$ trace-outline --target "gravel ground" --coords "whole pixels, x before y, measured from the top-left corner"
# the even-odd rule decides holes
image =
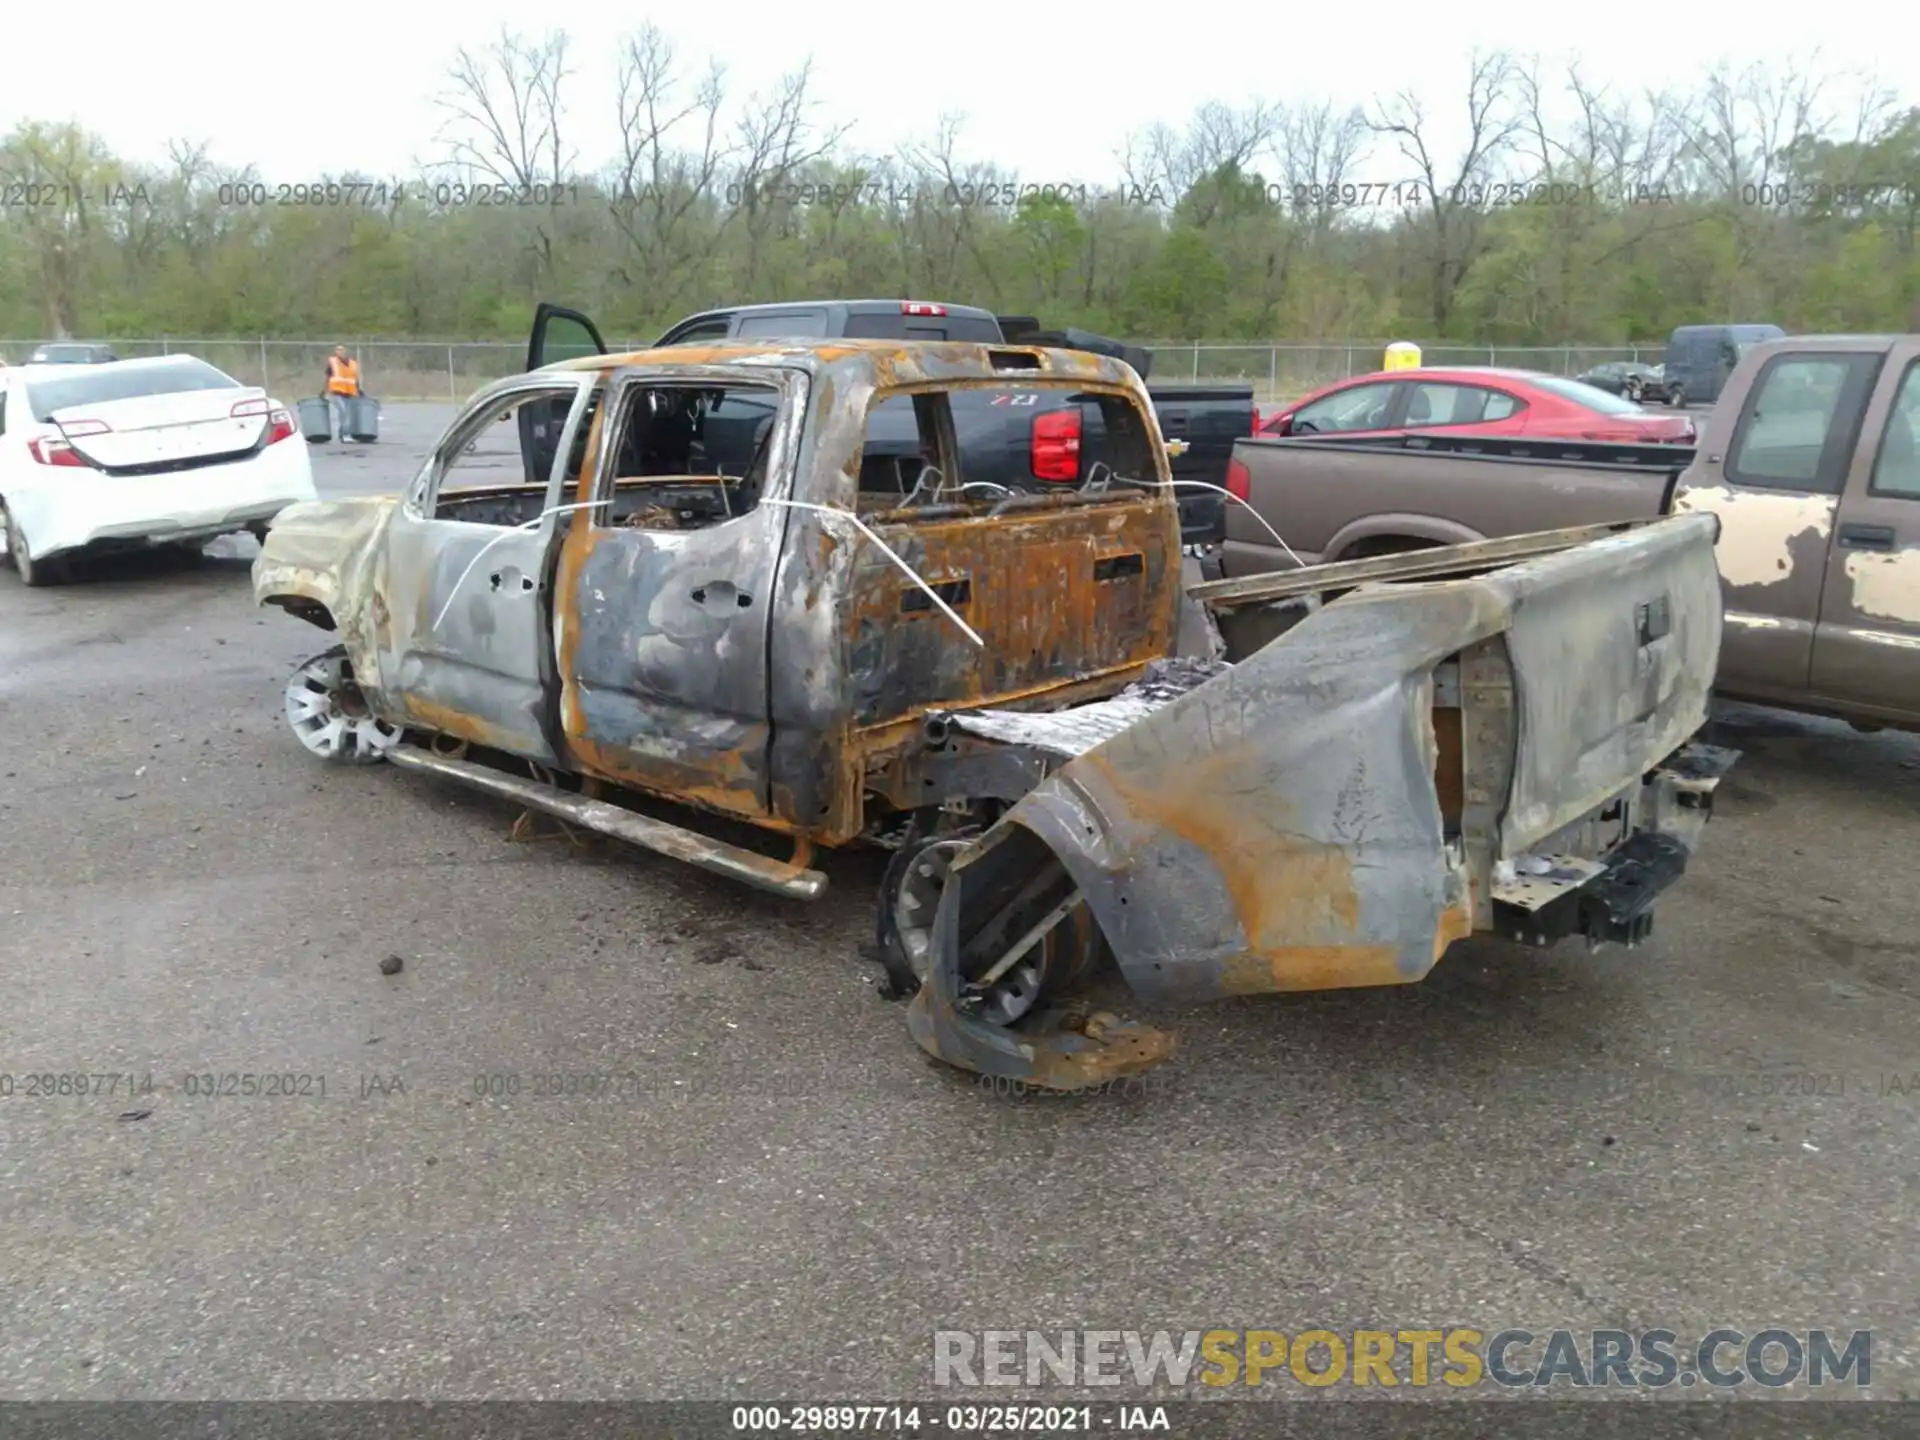
[[[0,1018],[0,1256],[0,1397],[860,1398],[928,1394],[936,1328],[1517,1327],[1875,1327],[1874,1394],[1920,1396],[1913,1339],[1920,1128],[1914,856],[1920,753],[1914,740],[1742,709],[1725,726],[1745,751],[1693,870],[1665,903],[1654,942],[1632,953],[1461,945],[1417,988],[1260,999],[1176,1015],[1184,1050],[1153,1083],[1123,1096],[1005,1099],[923,1058],[858,955],[879,870],[871,857],[836,858],[830,895],[811,908],[760,896],[655,857],[509,839],[512,809],[385,769],[325,771],[297,748],[279,713],[283,677],[327,637],[250,603],[244,537],[192,561],[122,562],[39,592],[0,571],[0,951],[13,998]],[[315,452],[324,491],[393,489],[416,469],[447,408],[395,407],[381,444]],[[29,1097],[23,1077],[52,1071],[154,1078],[152,1092]],[[193,1075],[292,1075],[305,1095],[199,1097]],[[532,1096],[536,1075],[634,1076],[603,1098]]]

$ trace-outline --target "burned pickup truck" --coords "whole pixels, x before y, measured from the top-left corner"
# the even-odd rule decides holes
[[[1486,931],[1531,944],[1642,940],[1654,897],[1681,873],[1732,753],[1695,745],[1722,634],[1711,515],[1547,534],[1187,587],[1168,455],[1138,374],[1114,359],[1052,348],[885,341],[775,341],[661,350],[550,363],[479,392],[404,495],[303,503],[279,515],[254,566],[255,597],[338,634],[340,645],[298,670],[285,695],[289,725],[313,753],[337,761],[385,759],[802,901],[823,893],[818,850],[871,842],[893,849],[878,905],[880,950],[922,1047],[963,1068],[1071,1090],[1157,1064],[1173,1037],[1093,1009],[1086,996],[1102,969],[1150,1000],[1415,982],[1455,940]],[[1025,493],[968,478],[951,419],[954,394],[1061,392],[1102,409],[1102,448],[1071,492]],[[869,417],[908,396],[921,439],[917,466],[864,452]]]

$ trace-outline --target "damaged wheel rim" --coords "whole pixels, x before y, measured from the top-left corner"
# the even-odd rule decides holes
[[[922,984],[929,980],[935,917],[954,862],[974,840],[975,836],[935,840],[924,845],[908,863],[893,901],[893,919],[901,950]],[[1044,942],[982,988],[968,984],[980,1017],[996,1025],[1011,1026],[1032,1011],[1046,989],[1049,967],[1047,946]]]
[[[400,737],[400,729],[374,716],[353,676],[351,663],[344,654],[335,652],[313,658],[298,669],[288,683],[285,695],[286,717],[296,737],[309,752],[327,761],[343,763],[371,763],[384,757]]]
[[[969,842],[955,839],[935,841],[924,846],[909,863],[894,900],[894,919],[900,945],[916,976],[924,983],[928,980],[934,921],[939,901],[954,860]]]

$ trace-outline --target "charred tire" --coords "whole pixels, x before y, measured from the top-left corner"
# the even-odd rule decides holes
[[[923,833],[916,826],[892,858],[881,882],[876,935],[878,957],[889,978],[889,998],[907,998],[919,990],[929,976],[934,915],[952,863],[982,832],[980,825]],[[1031,952],[997,980],[982,999],[981,1016],[998,1025],[1015,1026],[1070,983],[1094,967],[1103,939],[1089,908],[1083,901]]]
[[[0,506],[0,516],[4,516],[4,529],[7,546],[7,554],[23,584],[30,587],[40,587],[60,583],[67,577],[67,568],[64,562],[57,560],[34,561],[30,555],[24,538],[10,512]]]
[[[296,739],[313,756],[332,764],[370,764],[383,759],[401,736],[401,730],[373,715],[353,675],[351,663],[342,644],[304,662],[289,680],[285,693],[285,714]]]

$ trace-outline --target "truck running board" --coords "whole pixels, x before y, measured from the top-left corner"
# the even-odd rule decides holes
[[[827,875],[803,865],[804,847],[793,861],[782,861],[604,801],[590,798],[464,760],[440,755],[403,743],[387,751],[388,762],[401,768],[440,777],[537,809],[579,826],[789,898],[813,901],[826,892]]]

